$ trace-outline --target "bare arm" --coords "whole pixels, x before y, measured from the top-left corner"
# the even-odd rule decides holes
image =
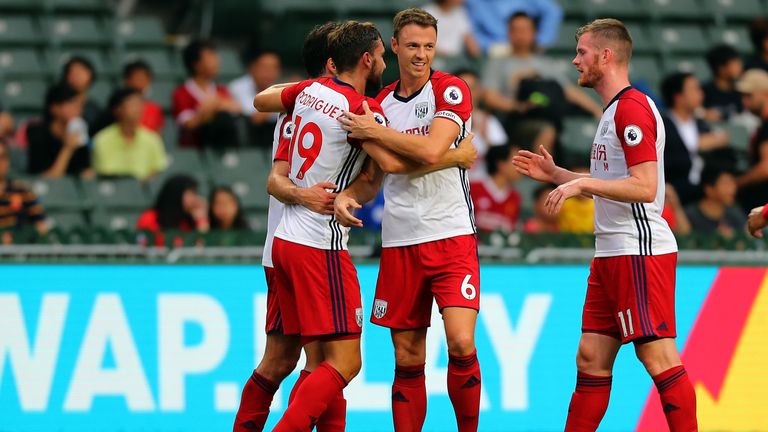
[[[404,157],[423,164],[432,164],[437,163],[453,142],[460,132],[459,125],[451,120],[443,118],[435,118],[430,126],[429,135],[425,136],[401,133],[377,123],[367,103],[363,101],[364,115],[357,115],[346,111],[338,120],[342,123],[342,127],[349,132],[349,137],[365,140],[371,140]]]
[[[79,147],[78,141],[79,139],[76,133],[65,134],[63,145],[52,166],[41,174],[45,177],[56,178],[66,175],[69,163],[75,153]]]
[[[488,88],[485,92],[485,99],[484,97],[485,104],[488,108],[495,111],[510,112],[515,111],[517,107],[516,101],[510,98],[506,97],[497,91]]]
[[[285,112],[285,107],[283,104],[281,96],[283,89],[293,84],[276,84],[264,90],[255,96],[253,106],[260,112]]]
[[[553,183],[559,185],[581,178],[589,177],[589,174],[582,174],[573,172],[558,166],[554,162],[553,158],[543,145],[541,146],[538,154],[525,150],[521,150],[512,158],[517,171],[535,180],[546,183]]]
[[[737,185],[740,187],[763,181],[768,179],[768,141],[766,141],[761,143],[758,150],[760,155],[759,162],[748,170],[746,173],[737,178]]]
[[[719,148],[726,147],[729,141],[729,136],[727,132],[723,131],[714,131],[707,133],[701,134],[699,137],[699,141],[698,146],[700,151],[707,151]]]
[[[440,161],[436,164],[430,165],[422,165],[416,170],[409,173],[412,177],[417,177],[447,168],[460,167],[470,170],[477,158],[477,150],[471,142],[475,134],[470,134],[460,142],[458,147],[450,150],[444,154]]]
[[[354,216],[351,209],[359,209],[362,207],[361,203],[366,203],[374,199],[380,188],[385,174],[376,161],[368,157],[363,168],[363,169],[356,179],[343,191],[337,196],[334,202],[335,217],[342,226],[351,227],[363,227],[362,221]]]
[[[631,203],[635,202],[648,203],[655,200],[658,182],[656,161],[648,161],[640,163],[629,168],[629,174],[627,178],[612,180],[597,179],[590,177],[582,177],[561,185],[549,194],[545,205],[551,214],[555,214],[559,212],[565,200],[576,195],[587,194],[599,196],[611,200]]]
[[[335,189],[336,185],[326,182],[318,183],[309,188],[302,188],[294,184],[288,176],[290,169],[288,162],[279,160],[274,162],[267,181],[267,192],[286,205],[301,205],[314,212],[328,215],[333,214],[333,200],[337,197],[335,193],[328,192],[326,189]]]

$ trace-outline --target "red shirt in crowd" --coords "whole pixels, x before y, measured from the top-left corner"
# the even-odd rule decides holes
[[[515,231],[520,212],[521,200],[520,194],[513,188],[509,188],[505,190],[500,189],[490,178],[483,178],[483,179],[472,182],[470,186],[472,199],[474,205],[476,225],[479,230],[488,232],[498,230],[509,232]]]
[[[161,133],[164,125],[163,109],[156,103],[150,100],[145,100],[144,107],[140,121],[141,125],[157,133]]]
[[[172,112],[175,119],[180,128],[179,135],[179,146],[197,148],[200,146],[199,137],[196,131],[180,126],[195,115],[198,107],[207,95],[217,94],[219,96],[229,98],[231,97],[226,87],[213,83],[210,84],[207,89],[201,89],[192,79],[188,79],[185,83],[176,88],[172,96]]]

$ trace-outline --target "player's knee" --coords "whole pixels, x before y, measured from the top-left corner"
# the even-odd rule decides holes
[[[580,342],[576,357],[577,371],[596,374],[602,372],[611,372],[611,365],[606,365],[604,359],[599,354],[597,349],[582,341]]]
[[[461,332],[461,333],[450,335],[447,338],[448,351],[450,355],[457,356],[466,356],[472,354],[475,349],[474,337],[472,333],[468,332]]]
[[[636,344],[635,349],[637,357],[651,375],[656,375],[670,368],[680,364],[680,359],[679,354],[673,344],[669,346],[659,346],[659,344],[653,347],[645,344]]]
[[[418,343],[398,343],[395,347],[395,356],[396,364],[404,366],[408,366],[422,364],[425,362],[426,353],[425,352],[425,345],[417,342]]]

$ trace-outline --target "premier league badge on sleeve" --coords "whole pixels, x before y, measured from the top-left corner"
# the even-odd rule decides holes
[[[376,299],[375,299],[373,311],[373,314],[375,318],[380,319],[386,314],[387,310],[388,302],[384,300]]]
[[[443,96],[445,101],[450,104],[455,105],[460,104],[463,100],[463,95],[460,89],[456,86],[448,86],[444,92]]]
[[[286,122],[283,128],[282,135],[284,139],[291,139],[294,131],[294,123],[290,121],[289,121],[287,122]]]
[[[628,146],[634,146],[639,145],[643,138],[642,130],[638,126],[634,125],[629,125],[625,127],[623,135],[625,141]]]
[[[374,111],[373,115],[376,122],[381,125],[386,125],[386,121],[385,117],[382,114],[375,112]]]

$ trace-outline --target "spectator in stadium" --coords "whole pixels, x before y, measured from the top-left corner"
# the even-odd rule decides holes
[[[99,104],[89,97],[88,92],[96,79],[96,72],[94,66],[87,58],[80,56],[72,56],[64,65],[62,71],[61,81],[66,83],[78,93],[78,101],[82,107],[82,117],[88,125],[88,130],[90,137],[99,131],[99,121],[102,115],[102,109]]]
[[[747,70],[755,68],[768,71],[768,17],[756,17],[750,24],[749,30],[750,34],[750,39],[752,43],[754,51],[753,55],[747,58],[744,64],[744,69]]]
[[[556,42],[563,16],[562,7],[554,0],[466,0],[466,8],[471,19],[476,38],[483,51],[492,52],[495,45],[504,44],[507,40],[507,24],[506,19],[516,13],[523,12],[537,21],[540,30],[536,36],[536,46],[544,48],[549,47]]]
[[[743,64],[740,56],[731,46],[724,44],[713,47],[707,52],[706,57],[713,79],[702,86],[704,96],[705,120],[712,122],[727,121],[732,115],[740,114],[743,110],[741,96],[735,89],[735,82],[741,75],[743,71]]]
[[[661,86],[662,96],[667,107],[666,113],[662,116],[666,133],[666,143],[664,151],[665,163],[665,178],[675,189],[684,207],[702,197],[699,185],[701,173],[705,162],[703,154],[718,149],[722,149],[728,147],[729,137],[725,131],[713,131],[705,121],[697,117],[696,113],[701,113],[704,96],[698,80],[689,72],[675,72],[664,78]]]
[[[674,188],[671,184],[666,183],[665,188],[665,200],[664,207],[662,211],[662,218],[666,221],[673,233],[681,235],[686,235],[690,233],[691,229],[690,222],[687,217],[685,209],[682,205]]]
[[[142,93],[132,88],[123,88],[115,91],[111,96],[109,102],[109,111],[112,115],[114,121],[107,127],[99,132],[94,138],[93,163],[97,174],[101,176],[130,176],[142,181],[146,181],[163,170],[167,167],[167,158],[161,137],[155,132],[141,125],[142,114],[144,110],[144,99]]]
[[[209,231],[208,208],[204,198],[199,195],[197,180],[187,175],[180,174],[167,179],[160,190],[153,207],[142,213],[138,219],[136,229],[154,232],[161,232],[165,230],[176,230],[184,232],[198,231],[205,232]]]
[[[491,147],[485,156],[488,173],[488,177],[472,182],[470,186],[475,213],[476,225],[479,231],[490,232],[496,231],[511,232],[516,231],[520,210],[521,198],[519,192],[515,189],[514,185],[521,175],[515,168],[512,158],[519,149],[508,145]]]
[[[483,177],[487,174],[484,157],[490,147],[507,144],[508,136],[501,123],[494,115],[481,108],[482,99],[484,95],[484,90],[481,86],[479,76],[474,70],[468,69],[461,69],[452,73],[466,82],[472,96],[472,102],[473,106],[472,115],[472,130],[475,135],[472,144],[476,147],[478,160],[473,166],[470,172],[470,178],[475,179]],[[551,128],[552,134],[554,134],[554,128]]]
[[[189,79],[175,90],[172,96],[172,112],[180,128],[179,145],[186,148],[192,148],[237,146],[239,143],[236,120],[242,109],[239,103],[231,96],[226,87],[216,84],[215,79],[218,74],[220,61],[215,46],[212,42],[203,40],[194,40],[182,51],[183,60]]]
[[[458,57],[466,54],[475,59],[483,55],[480,47],[474,36],[471,22],[464,5],[464,0],[437,0],[422,7],[437,19],[438,25],[436,52],[437,56],[452,57]]]
[[[249,230],[249,228],[242,206],[238,197],[230,187],[226,186],[219,186],[211,192],[209,201],[210,205],[208,218],[210,222],[210,226],[211,230]]]
[[[543,233],[551,233],[559,231],[557,216],[547,211],[546,206],[546,202],[548,195],[557,187],[550,184],[543,184],[534,189],[534,202],[533,209],[534,215],[525,222],[523,228],[523,232],[532,234]]]
[[[738,199],[742,208],[754,208],[768,202],[768,72],[762,69],[751,69],[746,71],[736,84],[736,89],[742,94],[744,107],[761,120],[760,126],[754,134],[751,140],[748,153],[749,163],[749,169],[737,177],[737,183],[739,188]]]
[[[756,207],[751,210],[748,217],[748,223],[747,227],[750,234],[756,238],[763,238],[764,234],[764,230],[768,224],[768,204],[762,206]]]
[[[234,80],[228,86],[229,93],[235,98],[240,105],[243,113],[249,120],[249,145],[256,145],[266,148],[271,146],[273,133],[277,119],[277,113],[262,113],[257,111],[253,105],[253,101],[256,94],[276,83],[281,74],[281,59],[275,51],[267,51],[249,50],[245,56],[247,71],[245,75]]]
[[[712,234],[717,233],[727,238],[732,237],[738,230],[743,230],[746,220],[741,209],[735,205],[737,188],[736,181],[734,175],[716,164],[708,164],[703,171],[701,182],[704,194],[701,200],[686,207],[686,214],[694,232]]]
[[[144,97],[144,101],[143,110],[141,116],[141,125],[157,133],[161,133],[164,126],[164,120],[163,111],[160,105],[148,98],[153,78],[152,70],[149,64],[142,60],[136,60],[126,64],[123,68],[123,87],[138,90]]]
[[[590,234],[594,232],[594,199],[580,195],[567,200],[563,204],[562,209],[557,218],[559,231],[580,234]],[[589,167],[576,167],[571,171],[582,174],[590,174]]]
[[[78,92],[66,83],[59,83],[48,89],[45,98],[45,113],[42,121],[33,122],[28,125],[26,130],[28,146],[28,163],[27,170],[29,174],[51,177],[60,177],[67,175],[90,176],[94,172],[90,169],[91,161],[90,151],[87,147],[88,141],[87,125],[81,117],[82,105]]]
[[[0,140],[0,216],[0,231],[16,230],[31,226],[41,235],[47,234],[48,228],[44,210],[37,197],[26,185],[19,181],[9,177],[10,167],[10,159],[7,144]],[[2,244],[8,244],[13,242],[13,236],[10,232],[2,234]]]
[[[11,137],[14,132],[14,119],[6,108],[5,105],[0,102],[0,141],[3,141],[7,138]]]

